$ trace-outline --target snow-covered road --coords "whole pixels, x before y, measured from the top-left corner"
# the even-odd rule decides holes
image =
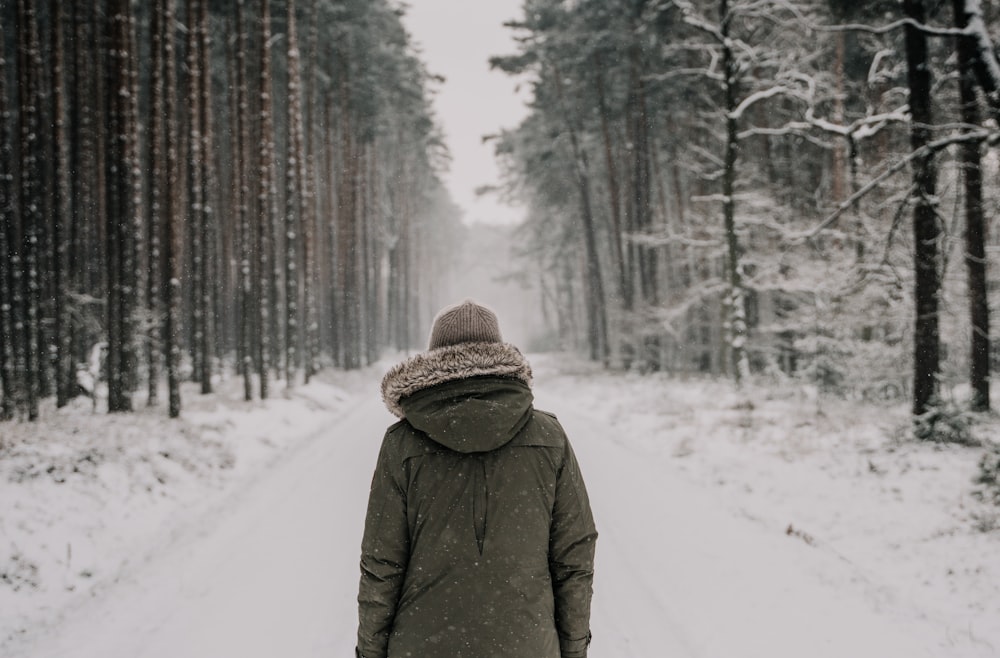
[[[712,491],[681,477],[668,460],[637,453],[606,419],[590,416],[569,397],[546,397],[543,381],[537,385],[538,407],[557,412],[571,436],[588,484],[600,533],[594,606],[592,655],[596,658],[791,658],[931,656],[929,639],[904,618],[896,618],[891,601],[867,591],[863,576],[841,559],[732,512]],[[119,581],[103,587],[95,597],[13,648],[9,658],[312,658],[353,655],[358,553],[368,487],[382,432],[392,420],[373,394],[284,458],[265,475],[202,516],[168,534],[150,557],[130,564]]]

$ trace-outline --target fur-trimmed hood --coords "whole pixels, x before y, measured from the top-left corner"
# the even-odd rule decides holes
[[[531,367],[520,351],[513,345],[506,343],[464,343],[435,349],[415,355],[391,368],[383,378],[381,387],[383,399],[388,410],[400,419],[406,416],[400,402],[417,392],[444,383],[474,377],[502,377],[519,381],[530,388],[532,380]]]

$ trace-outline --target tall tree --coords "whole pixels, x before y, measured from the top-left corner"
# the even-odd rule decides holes
[[[915,275],[914,294],[915,313],[914,332],[913,414],[920,416],[929,410],[937,394],[940,368],[939,299],[940,286],[938,246],[941,233],[937,215],[936,187],[937,175],[933,151],[926,147],[931,140],[932,125],[931,70],[928,52],[927,38],[921,27],[925,22],[926,14],[923,0],[903,0],[903,13],[911,22],[905,26],[907,73],[911,119],[910,141],[913,151],[918,154],[913,163],[913,228],[914,246],[913,262]]]
[[[139,208],[136,203],[136,185],[133,177],[138,170],[134,99],[136,93],[133,69],[133,19],[129,0],[110,0],[107,22],[108,57],[106,61],[108,87],[107,172],[106,176],[108,205],[107,223],[108,275],[107,321],[108,325],[108,408],[110,412],[131,411],[136,366],[135,317],[138,293],[136,243]]]
[[[43,248],[43,206],[40,193],[42,173],[39,157],[40,103],[43,74],[37,20],[37,12],[34,0],[18,0],[18,63],[20,108],[18,113],[20,130],[20,188],[22,260],[23,271],[19,274],[22,290],[15,292],[14,304],[18,303],[18,293],[23,294],[23,320],[20,351],[23,356],[22,384],[25,390],[25,402],[29,420],[37,420],[39,412],[39,372],[43,365],[40,350],[40,305],[41,287],[40,254]]]
[[[302,125],[303,125],[301,94],[301,61],[296,23],[295,0],[287,0],[287,55],[288,81],[287,156],[285,166],[286,189],[285,238],[285,372],[287,386],[293,386],[301,356],[299,322],[299,290],[301,274],[299,264],[299,247],[301,231],[303,202],[302,187],[303,180],[301,166],[304,160]]]
[[[722,177],[722,194],[723,220],[727,249],[727,265],[729,288],[726,301],[729,313],[730,350],[733,372],[737,382],[744,380],[750,373],[745,347],[747,330],[745,292],[743,280],[742,250],[736,228],[734,206],[736,167],[739,150],[737,111],[739,100],[739,71],[730,35],[734,16],[730,10],[728,0],[720,0],[719,18],[723,64],[723,80],[726,135]]]
[[[150,92],[151,115],[148,142],[148,168],[149,175],[147,211],[148,237],[148,273],[146,295],[148,312],[151,319],[147,350],[148,394],[148,406],[155,406],[158,402],[158,392],[163,330],[159,319],[162,315],[161,294],[163,283],[161,245],[163,230],[163,208],[161,204],[165,179],[163,168],[164,154],[164,92],[164,35],[165,27],[160,24],[164,17],[160,0],[154,3],[150,25],[150,39],[152,54]]]
[[[971,329],[970,352],[970,383],[973,393],[971,408],[976,411],[987,411],[990,407],[990,385],[989,380],[990,358],[989,311],[985,224],[982,186],[983,180],[980,149],[981,145],[976,141],[968,141],[961,146],[965,196],[965,258],[968,277],[968,291]],[[976,68],[981,56],[972,37],[964,36],[956,39],[961,110],[962,121],[968,131],[980,125],[979,100],[976,90]],[[954,21],[957,28],[964,31],[968,30],[970,22],[966,0],[953,0]]]
[[[303,206],[304,315],[305,333],[304,355],[305,363],[304,382],[308,383],[317,370],[319,354],[319,335],[316,287],[319,281],[318,255],[321,249],[320,239],[322,235],[317,225],[319,196],[316,191],[318,186],[318,163],[316,138],[320,131],[316,108],[320,85],[317,76],[319,61],[319,3],[312,3],[307,23],[309,27],[308,46],[308,59],[305,86],[305,125],[304,146],[306,153],[301,165],[301,178]]]
[[[247,79],[247,28],[244,16],[244,0],[237,0],[235,13],[236,45],[235,61],[236,75],[235,89],[236,93],[236,151],[234,160],[240,247],[239,283],[241,316],[240,351],[244,381],[244,398],[248,401],[253,400],[253,321],[257,302],[254,298],[251,261],[253,256],[252,249],[252,238],[248,203],[250,194],[247,169],[247,156],[249,144],[249,109]]]
[[[256,295],[259,305],[258,331],[259,337],[259,354],[260,398],[267,399],[269,392],[269,377],[271,346],[271,320],[270,316],[271,294],[274,284],[274,270],[271,264],[275,261],[273,243],[273,229],[277,214],[275,197],[272,99],[271,48],[272,44],[270,0],[262,0],[260,8],[260,31],[258,40],[260,51],[259,78],[259,128],[260,136],[257,161],[257,207],[259,216],[257,223],[258,274],[259,278]]]
[[[201,382],[205,369],[202,361],[205,338],[205,322],[203,298],[207,286],[204,281],[205,267],[209,246],[205,243],[203,207],[205,203],[204,178],[203,171],[208,156],[202,152],[203,142],[201,135],[202,121],[201,104],[202,100],[200,78],[204,72],[201,67],[200,8],[202,0],[186,0],[185,5],[186,36],[185,40],[187,133],[186,152],[187,208],[185,261],[190,265],[191,299],[190,346],[193,368],[192,379]]]
[[[52,0],[50,4],[52,75],[52,130],[54,193],[53,206],[54,210],[52,240],[54,249],[52,257],[54,286],[56,388],[57,406],[64,407],[72,395],[75,377],[72,355],[72,309],[69,292],[71,274],[68,270],[69,264],[68,254],[70,237],[68,229],[72,217],[69,160],[69,149],[66,125],[66,103],[64,61],[64,2]]]
[[[157,10],[161,16],[157,26],[162,30],[162,47],[164,59],[164,91],[162,99],[164,118],[163,149],[166,156],[162,195],[164,206],[164,265],[162,287],[164,294],[164,328],[163,332],[165,364],[168,389],[168,415],[172,418],[179,417],[181,410],[180,382],[181,348],[180,344],[181,308],[180,234],[179,173],[178,133],[176,121],[179,93],[177,82],[174,23],[175,19],[174,0],[157,0]]]
[[[200,283],[196,305],[199,309],[201,320],[200,342],[196,347],[200,354],[201,371],[197,373],[202,394],[212,393],[215,324],[218,317],[216,288],[218,283],[217,219],[214,211],[218,192],[215,182],[215,157],[213,139],[211,35],[208,0],[199,0],[197,9],[198,67],[199,96],[198,115],[201,161],[198,169],[200,194],[200,214],[197,233],[201,244]]]
[[[7,85],[8,70],[4,40],[4,31],[0,28],[0,397],[0,420],[9,420],[14,414],[16,386],[14,364],[13,294],[11,271],[14,261],[10,243],[13,235],[12,229],[15,222],[13,172],[13,147],[11,133],[11,116],[8,108]]]

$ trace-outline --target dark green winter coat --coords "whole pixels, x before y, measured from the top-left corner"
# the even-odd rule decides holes
[[[390,410],[403,419],[386,430],[370,494],[361,557],[358,654],[366,658],[584,658],[587,653],[596,531],[578,462],[556,417],[532,408],[531,369],[516,348],[507,344],[467,343],[421,353],[390,370],[383,382],[383,396]]]

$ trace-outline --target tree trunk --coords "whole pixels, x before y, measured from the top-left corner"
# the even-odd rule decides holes
[[[163,144],[166,157],[163,193],[164,209],[164,249],[165,265],[163,281],[165,316],[163,336],[168,389],[168,413],[171,418],[179,417],[181,409],[180,384],[180,329],[181,325],[180,252],[179,180],[178,134],[176,123],[178,91],[175,55],[174,22],[175,18],[174,0],[158,0],[158,10],[161,14],[159,25],[162,30],[162,46],[164,58],[164,82],[163,107],[164,125]]]
[[[288,83],[287,154],[285,171],[286,183],[285,244],[285,368],[286,384],[289,388],[294,385],[300,358],[299,306],[298,302],[300,281],[299,254],[300,225],[302,221],[302,196],[301,165],[303,157],[302,117],[300,60],[294,0],[287,0],[287,55]]]
[[[151,320],[147,351],[148,385],[148,406],[156,406],[158,402],[158,391],[162,336],[162,327],[159,320],[162,313],[160,295],[163,276],[161,269],[162,198],[163,178],[164,88],[163,73],[164,65],[162,13],[159,0],[157,0],[152,13],[150,31],[152,54],[152,67],[150,87],[151,97],[150,101],[151,111],[148,156],[148,252],[147,307]]]
[[[251,231],[248,204],[250,195],[247,171],[247,156],[249,141],[248,131],[249,119],[246,57],[247,53],[247,36],[244,15],[245,0],[236,0],[235,25],[237,40],[235,57],[236,101],[235,116],[236,150],[234,161],[235,185],[240,245],[239,289],[240,293],[240,352],[244,382],[244,399],[250,402],[253,398],[253,315],[259,312],[256,307],[257,301],[254,297],[251,269],[252,253]]]
[[[277,214],[275,206],[272,103],[271,96],[271,24],[269,0],[261,0],[260,16],[259,127],[260,134],[258,154],[258,234],[257,238],[259,279],[257,294],[259,316],[258,321],[260,394],[261,400],[269,396],[269,379],[271,344],[271,327],[270,308],[273,283],[273,226]]]
[[[42,248],[42,203],[40,185],[40,165],[38,161],[39,106],[42,71],[36,9],[33,0],[18,0],[18,35],[20,107],[19,115],[20,135],[20,199],[22,234],[21,284],[23,288],[23,331],[21,335],[24,368],[22,382],[29,421],[37,420],[39,412],[39,371],[42,366],[40,351],[40,295],[39,254]]]
[[[199,186],[201,207],[199,230],[201,246],[201,284],[198,290],[200,296],[198,302],[202,324],[201,340],[196,349],[200,351],[201,369],[199,375],[201,394],[209,394],[213,391],[212,381],[216,324],[221,315],[216,308],[217,295],[216,290],[219,281],[216,221],[214,210],[218,192],[215,182],[214,150],[213,145],[211,41],[208,7],[208,0],[199,0],[197,20],[198,52],[198,78],[200,99],[198,105],[198,114],[201,160],[198,171],[201,177]]]
[[[961,158],[964,176],[966,228],[965,235],[965,258],[968,275],[968,289],[971,327],[970,384],[972,391],[971,408],[975,411],[987,411],[990,407],[990,387],[989,383],[990,353],[989,316],[985,224],[984,217],[980,144],[972,141],[962,144]],[[957,48],[962,121],[968,131],[981,122],[975,85],[975,63],[977,56],[975,45],[970,39],[959,37],[957,41]],[[956,27],[964,30],[968,23],[964,0],[952,0]]]
[[[745,298],[743,279],[742,252],[735,225],[734,200],[736,169],[739,149],[737,120],[734,114],[737,104],[738,70],[729,38],[732,17],[729,12],[727,0],[720,0],[721,31],[723,36],[723,61],[726,120],[726,136],[723,179],[723,214],[727,248],[727,267],[729,282],[729,290],[727,298],[729,330],[729,344],[733,376],[738,384],[749,376],[749,363],[745,348],[747,333]]]
[[[8,109],[7,86],[7,66],[4,31],[0,28],[0,301],[0,345],[0,421],[12,418],[14,414],[16,389],[14,346],[13,303],[14,296],[12,288],[11,269],[14,264],[12,249],[12,228],[16,219],[14,209],[12,138],[10,128],[11,118]]]
[[[913,161],[913,187],[914,203],[913,222],[915,285],[914,291],[915,311],[914,343],[913,402],[912,410],[914,415],[921,415],[928,411],[937,395],[938,377],[940,369],[938,299],[940,287],[938,245],[940,235],[935,206],[936,170],[933,153],[925,149],[931,138],[931,79],[926,34],[912,24],[905,26],[906,57],[908,70],[909,101],[911,116],[910,137],[911,149],[927,151]],[[904,15],[919,25],[924,23],[925,13],[922,0],[903,0]]]
[[[306,108],[304,121],[306,133],[304,139],[305,157],[302,162],[301,175],[303,206],[303,225],[304,313],[305,335],[304,357],[305,361],[304,376],[306,384],[317,371],[319,356],[319,344],[315,287],[319,284],[318,257],[320,250],[319,239],[321,235],[316,226],[318,196],[316,192],[317,153],[316,135],[319,131],[316,109],[316,99],[319,83],[316,75],[318,60],[319,3],[312,2],[309,15],[308,58],[305,78],[307,87],[304,91]]]
[[[203,206],[204,202],[203,179],[203,169],[207,155],[202,153],[200,97],[200,78],[202,74],[199,52],[201,41],[199,37],[200,0],[186,0],[186,11],[187,110],[188,116],[187,167],[188,220],[186,226],[189,243],[184,255],[190,253],[191,293],[191,351],[193,370],[192,376],[194,381],[200,381],[205,369],[202,362],[205,327],[204,309],[202,299],[206,285],[204,281],[204,261],[207,256],[208,245],[204,241]]]
[[[56,384],[57,406],[61,408],[67,404],[73,393],[74,375],[72,356],[71,324],[72,318],[69,291],[68,253],[71,193],[69,178],[69,156],[66,129],[65,78],[64,74],[63,1],[51,0],[50,9],[52,51],[53,161],[54,193],[53,206],[54,210],[53,231],[54,255],[53,260],[56,362]]]
[[[345,62],[341,99],[341,153],[342,171],[338,210],[338,231],[337,236],[339,277],[338,281],[342,296],[339,315],[342,356],[342,368],[355,370],[361,366],[359,273],[358,234],[358,221],[359,145],[351,115],[350,82],[348,78],[349,63]]]
[[[606,301],[597,247],[596,229],[592,211],[589,166],[587,155],[581,145],[564,95],[558,67],[553,66],[554,82],[571,144],[574,166],[574,177],[578,188],[586,263],[586,301],[588,330],[587,334],[590,358],[595,361],[607,362],[608,354]]]
[[[136,294],[135,265],[135,228],[136,218],[134,173],[137,168],[135,158],[135,139],[132,102],[135,93],[132,69],[131,9],[128,0],[112,0],[108,16],[108,144],[107,148],[108,242],[108,411],[113,412],[131,411],[135,364],[134,319]]]

